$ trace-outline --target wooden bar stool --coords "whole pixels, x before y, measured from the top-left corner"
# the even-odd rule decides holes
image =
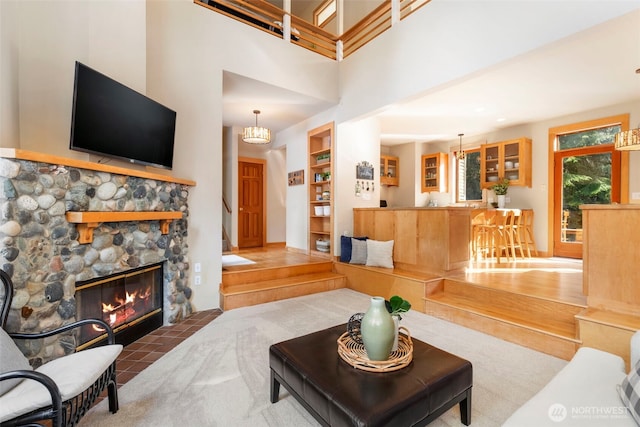
[[[517,257],[516,250],[519,250],[521,258],[525,258],[521,236],[522,231],[523,227],[522,222],[522,209],[510,209],[512,216],[510,224],[508,228],[508,233],[509,243],[512,255],[514,259]]]
[[[531,258],[531,247],[533,247],[533,252],[537,258],[538,254],[533,229],[534,215],[534,211],[531,209],[522,209],[522,215],[520,231],[520,237],[522,243],[526,249],[528,257]]]
[[[498,209],[485,225],[481,226],[486,239],[483,243],[485,246],[488,257],[496,257],[498,263],[501,263],[502,253],[506,256],[508,261],[510,261],[511,253],[510,241],[509,236],[511,232],[510,225],[513,221],[513,212],[510,210],[502,210]]]

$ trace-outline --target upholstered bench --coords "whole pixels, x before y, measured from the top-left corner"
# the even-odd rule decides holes
[[[280,383],[284,386],[309,412],[323,426],[423,426],[429,423],[456,405],[460,405],[462,423],[469,426],[471,419],[472,366],[470,362],[413,338],[413,360],[407,367],[393,372],[375,373],[356,369],[341,359],[337,352],[337,340],[346,330],[346,324],[335,327],[272,345],[270,349],[271,390],[271,403],[278,402]]]

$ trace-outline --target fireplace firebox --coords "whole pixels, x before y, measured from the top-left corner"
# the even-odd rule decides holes
[[[161,263],[128,271],[124,273],[116,274],[76,283],[76,298],[78,319],[95,318],[102,319],[113,328],[118,343],[126,345],[162,326],[163,320],[162,306],[163,284],[163,269]],[[89,347],[106,338],[106,332],[93,325],[88,325],[81,328],[78,344],[79,349]]]

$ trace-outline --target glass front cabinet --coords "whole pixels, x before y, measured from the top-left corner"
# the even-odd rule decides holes
[[[448,192],[447,178],[448,154],[444,153],[436,153],[432,154],[422,155],[421,160],[421,192]]]
[[[481,145],[481,184],[482,188],[489,188],[502,178],[508,178],[511,186],[524,186],[531,187],[531,159],[532,151],[531,140],[526,137],[517,139]]]
[[[399,158],[394,156],[382,155],[380,157],[380,185],[399,186]]]

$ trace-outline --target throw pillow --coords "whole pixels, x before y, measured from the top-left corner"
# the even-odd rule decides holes
[[[378,241],[370,239],[367,242],[367,255],[366,266],[375,266],[389,268],[394,268],[393,259],[393,252],[394,240],[386,241]]]
[[[352,252],[350,262],[352,264],[365,264],[367,260],[367,241],[359,240],[353,237],[351,241],[352,247]]]
[[[640,362],[639,360],[623,380],[621,384],[617,386],[618,393],[624,405],[625,405],[636,422],[640,425]]]
[[[351,241],[352,237],[346,236],[341,236],[341,246],[340,261],[343,262],[348,263],[351,261],[352,253],[352,246]],[[365,240],[368,238],[365,236],[363,237],[354,237],[355,239],[360,240]]]
[[[0,373],[4,373],[16,370],[32,370],[32,369],[26,357],[22,353],[9,335],[4,330],[0,328]],[[20,383],[23,379],[11,379],[11,380],[0,381],[0,397]]]

